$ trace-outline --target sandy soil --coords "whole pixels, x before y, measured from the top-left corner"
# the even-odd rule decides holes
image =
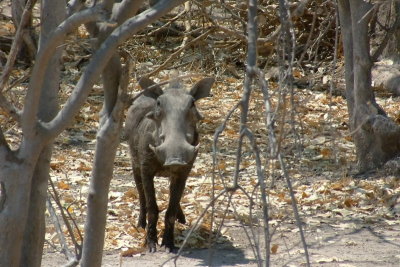
[[[378,267],[400,266],[400,227],[398,223],[393,225],[381,224],[365,224],[355,221],[327,221],[315,226],[309,226],[305,229],[305,233],[311,265],[328,267],[341,266]],[[149,266],[257,266],[257,262],[243,228],[237,226],[229,228],[229,235],[234,237],[229,241],[210,249],[200,249],[184,250],[183,254],[174,262],[174,255],[160,250],[154,254],[144,253],[130,257],[121,257],[119,252],[106,251],[103,260],[103,266],[144,267]],[[277,247],[276,253],[271,255],[271,266],[305,266],[305,259],[297,228],[293,227],[284,227],[286,232],[277,231],[272,240],[272,245]],[[47,267],[64,265],[66,261],[62,254],[49,252],[44,255],[43,266]]]

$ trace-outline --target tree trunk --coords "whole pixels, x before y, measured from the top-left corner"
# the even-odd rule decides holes
[[[353,96],[354,88],[354,84],[353,61],[353,48],[352,44],[353,40],[352,33],[352,27],[347,25],[351,25],[351,15],[349,1],[347,0],[339,0],[338,2],[339,14],[341,29],[343,43],[345,62],[345,73],[346,95],[348,112],[350,119],[353,115],[354,111],[353,112],[354,104],[354,94]],[[353,130],[352,126],[350,124],[350,130]]]
[[[18,148],[14,152],[10,149],[0,126],[0,257],[2,266],[13,267],[20,266],[23,240],[29,211],[36,208],[29,206],[33,173],[37,165],[38,158],[46,145],[52,142],[55,137],[69,125],[85,101],[94,83],[99,77],[107,62],[120,44],[129,38],[139,30],[168,12],[177,5],[181,4],[184,0],[162,0],[161,2],[137,17],[130,19],[114,32],[112,38],[107,38],[95,52],[90,62],[76,85],[72,94],[63,107],[51,121],[46,123],[39,119],[41,107],[48,98],[41,98],[45,80],[49,80],[54,77],[46,77],[49,61],[55,54],[57,48],[63,44],[67,35],[81,25],[90,22],[102,20],[104,12],[98,8],[90,8],[75,14],[66,19],[62,24],[53,31],[52,38],[37,53],[26,95],[22,114],[17,113],[16,116],[22,130],[22,140]],[[117,112],[113,111],[104,122],[107,126],[109,120],[118,121],[116,116]],[[107,176],[111,177],[113,164],[109,163],[104,170]],[[119,3],[122,8],[139,2],[127,0]],[[121,8],[119,14],[126,14],[132,10]],[[111,147],[115,146],[107,141],[104,147]],[[39,189],[43,185],[42,180],[38,180]],[[104,153],[103,147],[99,151]],[[101,250],[97,256],[101,257]],[[101,175],[97,171],[95,175]],[[109,3],[114,1],[103,1]],[[100,197],[104,198],[104,194]],[[95,235],[99,233],[91,233]],[[29,267],[31,263],[27,263]]]
[[[90,182],[90,188],[87,202],[88,206],[87,218],[85,224],[85,230],[81,266],[101,266],[104,243],[105,229],[107,212],[109,188],[113,173],[113,168],[116,151],[118,146],[123,114],[115,111],[117,106],[123,106],[122,102],[117,104],[117,98],[119,89],[125,92],[125,88],[120,88],[122,69],[119,55],[116,52],[109,61],[102,74],[104,94],[104,104],[100,116],[100,124],[97,136],[96,150],[92,175]],[[121,7],[114,9],[111,19],[121,24],[127,19],[135,14],[140,7],[141,1],[135,3],[132,0],[129,6],[123,7],[124,13],[121,12]],[[91,32],[98,33],[96,46],[99,47],[114,29],[106,24]],[[124,79],[128,79],[128,75],[126,72]],[[110,11],[113,8],[109,7]]]
[[[128,74],[126,69],[122,73],[120,57],[116,52],[109,61],[102,74],[104,94],[105,98],[100,120],[100,127],[97,138],[94,169],[93,169],[88,200],[88,213],[85,225],[85,229],[82,259],[81,266],[101,266],[107,210],[109,185],[112,177],[114,160],[120,134],[120,122],[122,114],[118,115],[116,106],[121,105],[117,100],[119,93],[127,87],[128,80]],[[143,1],[125,1],[114,5],[111,20],[121,24],[136,13],[140,7]],[[99,29],[91,29],[91,33],[98,33],[98,37],[97,47],[100,47],[104,40],[109,36],[113,29],[106,24],[100,25]],[[176,2],[159,1],[153,6],[154,10],[161,10],[160,7],[165,6],[169,9],[180,3]],[[148,21],[149,24],[159,17],[157,16]]]
[[[31,195],[29,203],[29,210],[28,219],[29,223],[26,228],[23,242],[21,266],[40,266],[42,257],[45,233],[45,218],[47,187],[49,178],[50,164],[52,152],[52,144],[48,144],[43,149],[40,154],[38,162],[36,164],[32,180]],[[47,66],[46,77],[53,77],[50,79],[46,79],[42,88],[38,117],[41,121],[48,122],[52,120],[58,111],[58,96],[60,77],[60,61],[62,53],[62,49],[60,46]],[[39,49],[47,41],[49,36],[54,30],[65,18],[65,2],[62,0],[42,0],[41,7],[41,27]]]
[[[81,264],[82,267],[87,266],[101,266],[104,242],[109,188],[113,172],[113,167],[116,149],[119,143],[118,139],[120,128],[118,124],[110,119],[105,123],[103,124],[97,136],[96,151],[92,176],[90,183],[87,205],[88,210],[85,225],[85,232]]]
[[[51,145],[47,145],[40,154],[39,159],[36,164],[32,179],[30,199],[27,205],[29,206],[28,220],[29,222],[26,226],[23,239],[21,259],[20,266],[41,266],[41,262],[45,235],[45,213],[46,207],[44,206],[47,193],[47,183],[49,175],[49,166],[52,150]]]
[[[114,106],[113,111],[104,118],[97,135],[96,152],[94,162],[94,166],[90,183],[89,194],[87,203],[88,205],[88,211],[85,226],[85,234],[81,266],[101,266],[102,254],[104,243],[109,188],[113,172],[114,161],[117,148],[119,144],[119,139],[122,123],[124,103],[123,101],[128,83],[129,75],[128,67],[125,67],[122,78],[126,81],[120,83],[120,96]]]
[[[369,3],[362,0],[339,0],[339,8],[343,39],[343,43],[345,55],[346,87],[348,105],[350,121],[350,128],[353,134],[356,150],[359,171],[363,172],[371,170],[381,166],[388,160],[398,155],[400,151],[400,127],[387,117],[385,112],[376,102],[374,94],[371,86],[371,69],[372,65],[368,32],[368,25],[373,12],[370,12],[373,6]]]
[[[9,150],[4,146],[0,147],[0,184],[2,188],[1,193],[0,222],[1,235],[0,236],[0,252],[1,266],[14,267],[19,266],[21,257],[21,251],[24,232],[27,220],[29,197],[30,197],[31,179],[34,166],[38,156],[34,151],[41,149],[40,142],[28,141],[18,153]]]

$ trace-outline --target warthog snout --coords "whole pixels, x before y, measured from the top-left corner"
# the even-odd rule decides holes
[[[188,164],[193,162],[197,155],[199,149],[199,145],[193,146],[186,142],[178,146],[175,143],[175,146],[171,146],[165,142],[159,146],[155,147],[149,144],[150,149],[154,152],[158,159],[163,165],[164,167],[187,166]]]

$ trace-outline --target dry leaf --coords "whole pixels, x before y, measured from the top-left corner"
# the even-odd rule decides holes
[[[279,246],[278,244],[272,244],[271,249],[271,254],[276,254],[278,250]]]
[[[331,149],[327,148],[322,148],[320,152],[323,157],[324,158],[326,159],[330,157],[332,153]]]
[[[120,255],[123,257],[132,257],[134,255],[144,253],[142,252],[146,251],[146,248],[130,248],[126,250],[121,252]]]
[[[66,182],[60,181],[59,181],[57,185],[58,188],[64,190],[69,190],[70,188],[69,184],[64,183]]]

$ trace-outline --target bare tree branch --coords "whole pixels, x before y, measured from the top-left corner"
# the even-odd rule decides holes
[[[73,15],[67,19],[55,30],[53,34],[43,46],[38,53],[37,59],[31,75],[31,78],[27,94],[25,100],[24,111],[21,120],[22,128],[26,138],[35,133],[35,129],[37,122],[37,115],[40,97],[41,87],[45,78],[46,70],[43,66],[46,66],[57,48],[65,39],[67,34],[81,25],[88,22],[102,19],[103,15],[102,10],[98,8],[92,8],[80,12]]]
[[[117,23],[121,24],[128,19],[137,13],[143,1],[143,0],[139,1],[131,0],[125,0],[120,3],[116,3],[114,8],[113,9],[113,13],[111,19],[116,21]]]
[[[85,223],[85,236],[83,245],[81,266],[101,266],[102,254],[104,243],[108,199],[107,197],[111,180],[113,175],[113,164],[118,144],[120,139],[119,136],[123,118],[124,102],[129,81],[130,63],[127,52],[122,51],[122,56],[126,59],[126,64],[122,67],[121,74],[119,78],[118,95],[117,100],[110,115],[105,113],[103,123],[99,124],[99,129],[96,137],[97,141],[93,168],[89,186],[90,194],[87,201],[87,219]],[[108,157],[104,157],[104,153],[108,153]]]
[[[375,51],[370,54],[372,54],[371,58],[372,62],[376,62],[386,47],[388,43],[390,38],[392,37],[395,32],[400,26],[400,15],[397,15],[395,21],[392,26],[387,32],[384,38],[378,47]]]
[[[65,105],[54,119],[54,120],[47,124],[48,135],[49,138],[53,138],[59,134],[69,124],[73,117],[78,111],[80,107],[84,102],[92,87],[98,77],[118,46],[137,32],[153,21],[154,21],[166,14],[174,7],[186,1],[184,0],[163,0],[151,8],[136,16],[128,20],[119,27],[115,29],[111,35],[104,42],[94,55],[86,70],[81,77],[72,94]]]
[[[0,78],[0,91],[1,93],[4,89],[4,88],[7,83],[16,58],[22,44],[25,27],[29,21],[31,14],[32,9],[36,2],[36,0],[28,0],[25,6],[21,19],[21,21],[18,27],[8,58],[7,62],[3,70],[3,72]]]
[[[283,64],[285,59],[283,58],[281,63],[282,65],[282,74],[280,78],[280,86],[284,88],[287,87],[291,92],[290,98],[292,107],[291,112],[292,128],[294,133],[297,134],[294,126],[295,116],[294,94],[293,83],[293,64],[295,57],[295,33],[293,27],[292,19],[287,0],[279,0],[279,17],[282,27],[282,46],[284,53],[282,57],[287,57],[287,64]],[[293,213],[296,220],[304,250],[307,266],[310,266],[308,250],[304,235],[300,218],[298,211],[295,197],[291,183],[291,180],[287,171],[285,163],[282,154],[278,151],[277,156],[282,170],[291,196]],[[268,93],[265,80],[262,84],[263,93],[264,95],[264,99],[267,99],[266,107],[270,106]],[[274,125],[270,124],[266,126],[271,128],[266,130],[273,131],[269,134],[276,135],[272,127]],[[266,110],[268,117],[270,110]],[[264,79],[264,76],[260,76],[260,79]],[[307,1],[303,1],[304,5],[308,2]],[[272,137],[272,139],[277,139]]]
[[[67,17],[68,17],[75,13],[84,9],[85,9],[85,3],[84,5],[85,0],[70,0],[67,4]]]

